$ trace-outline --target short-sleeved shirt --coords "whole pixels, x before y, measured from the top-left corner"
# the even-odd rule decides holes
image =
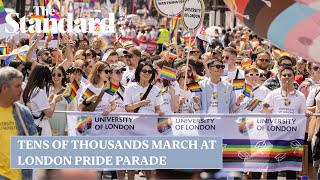
[[[115,96],[113,96],[107,93],[103,93],[105,94],[103,95],[101,100],[97,106],[95,110],[95,112],[103,112],[105,108],[107,108],[110,104],[111,102],[115,100]],[[98,88],[94,87],[90,82],[89,84],[85,85],[81,94],[81,99],[84,100],[84,99],[83,95],[86,90],[89,89],[96,95],[99,96],[102,90],[102,87]]]
[[[141,99],[140,99],[147,90],[149,86],[144,87],[140,86],[137,82],[133,82],[128,85],[124,94],[124,103],[125,105],[129,105],[141,101]],[[163,102],[162,96],[160,95],[159,94],[160,90],[158,87],[154,86],[153,86],[146,99],[146,100],[150,100],[150,102],[148,105],[142,106],[140,107],[139,112],[140,113],[155,113],[155,108],[156,106],[160,106]]]

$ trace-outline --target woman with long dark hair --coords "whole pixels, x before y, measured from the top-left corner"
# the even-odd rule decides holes
[[[124,95],[124,99],[125,107],[126,111],[130,112],[135,111],[133,112],[146,113],[159,113],[159,115],[165,114],[161,111],[160,106],[163,102],[162,96],[159,96],[160,89],[152,84],[155,78],[156,71],[150,62],[146,61],[147,62],[141,62],[138,66],[135,73],[135,78],[136,82],[129,84],[126,91]]]
[[[34,69],[31,75],[23,93],[23,101],[30,109],[33,115],[35,120],[35,124],[41,128],[42,128],[41,135],[44,136],[52,136],[51,128],[49,123],[48,118],[51,118],[55,110],[56,104],[61,101],[63,95],[52,94],[49,98],[49,85],[51,81],[51,74],[49,68],[46,66],[38,64]]]
[[[61,66],[56,66],[51,70],[52,81],[51,85],[49,89],[49,95],[56,94],[63,94],[67,87],[67,79],[66,75],[67,75],[63,67]],[[67,117],[65,113],[54,113],[49,122],[53,131],[53,134],[58,135],[63,135],[64,133],[67,122]],[[68,104],[65,98],[64,97],[61,101],[56,104],[56,106],[55,110],[61,111],[65,111],[67,110],[67,106]]]
[[[162,69],[164,65],[165,66],[170,67],[169,63],[164,59],[160,59],[162,60],[158,60],[154,61],[153,65],[157,73],[154,84],[156,86],[161,90],[160,93],[162,95],[163,99],[163,103],[161,106],[161,110],[165,113],[167,114],[177,112],[179,108],[179,97],[180,93],[179,84],[175,81],[171,82],[165,79],[161,78],[160,79]]]

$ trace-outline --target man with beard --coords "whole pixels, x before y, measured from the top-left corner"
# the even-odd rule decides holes
[[[256,60],[256,64],[259,69],[264,71],[264,74],[267,79],[275,75],[270,71],[268,69],[270,62],[270,55],[266,52],[264,51],[259,53],[258,52]]]
[[[134,77],[135,71],[138,66],[139,62],[141,58],[141,51],[136,47],[132,47],[126,52],[128,53],[124,56],[128,56],[127,61],[127,65],[126,70],[123,75],[123,78],[121,83],[125,85],[129,83],[129,82],[133,82],[135,78]]]

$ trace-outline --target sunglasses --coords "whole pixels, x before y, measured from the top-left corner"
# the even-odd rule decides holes
[[[282,74],[282,77],[287,78],[288,77],[289,78],[293,76],[293,74]]]
[[[257,59],[262,62],[267,62],[267,63],[271,60],[267,59]]]
[[[145,73],[151,74],[154,72],[152,70],[148,70],[142,69],[141,72],[147,74]]]
[[[229,56],[223,56],[220,58],[228,60],[229,58]]]
[[[90,53],[86,53],[86,56],[92,56],[92,54]]]
[[[121,70],[115,70],[114,73],[119,75],[124,73],[123,72],[122,70]]]
[[[260,74],[261,79],[263,77],[267,77],[267,75],[265,74]]]
[[[51,54],[48,52],[42,54],[45,54],[43,55],[49,56]]]
[[[192,76],[187,76],[188,79],[192,79]],[[184,79],[185,77],[186,76],[182,76],[180,77]]]
[[[251,77],[255,76],[259,76],[261,74],[257,73],[255,74],[251,73],[250,74],[246,74],[246,75]]]
[[[58,77],[62,77],[62,74],[58,73],[57,74],[53,73],[52,76],[52,77],[56,77],[57,76]]]
[[[108,69],[102,71],[106,72],[105,73],[105,74],[109,74],[110,72],[110,70],[106,70]]]
[[[318,71],[320,67],[316,66],[314,66],[313,69],[314,71]]]
[[[209,66],[210,68],[214,67],[218,69],[225,69],[225,65],[211,65],[213,66]]]
[[[134,56],[130,55],[124,55],[125,58],[132,58]]]
[[[235,62],[236,65],[242,65],[241,62]]]

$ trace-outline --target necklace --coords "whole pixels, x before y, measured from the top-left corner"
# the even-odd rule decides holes
[[[283,90],[281,88],[281,95],[282,97],[287,97],[288,94],[292,96],[296,95],[296,90],[294,88],[294,92],[292,94],[288,93],[286,93],[286,96],[283,95]]]

